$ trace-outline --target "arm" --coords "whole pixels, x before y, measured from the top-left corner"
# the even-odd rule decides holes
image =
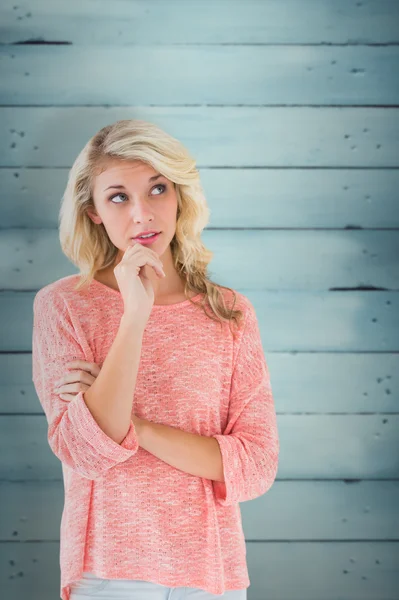
[[[248,305],[246,319],[236,352],[231,384],[228,422],[224,433],[212,436],[219,443],[223,461],[224,481],[212,481],[216,500],[222,507],[256,498],[268,491],[274,481],[278,467],[279,443],[276,416],[268,368],[264,355],[256,314],[252,304],[246,297]]]
[[[140,446],[168,464],[190,474],[218,481],[223,481],[222,459],[218,442],[211,437],[203,436],[189,432],[167,425],[154,423],[141,418],[138,433]]]
[[[252,305],[248,306],[246,320],[240,340],[232,378],[229,413],[230,417],[224,434],[217,434],[210,437],[189,433],[167,425],[153,423],[144,419],[139,419],[139,445],[146,450],[167,463],[185,472],[212,480],[216,499],[220,505],[231,505],[258,497],[267,491],[274,481],[278,465],[279,443],[276,418],[268,369],[264,356],[255,312]]]
[[[102,476],[109,469],[133,456],[139,447],[134,423],[128,419],[125,428],[126,436],[119,444],[105,432],[94,417],[84,397],[87,392],[79,392],[72,401],[62,400],[59,394],[54,392],[54,382],[61,378],[66,369],[66,364],[75,359],[88,360],[78,339],[63,298],[49,290],[40,290],[35,296],[33,308],[32,361],[32,379],[48,423],[48,442],[55,455],[67,466],[88,479],[95,479]],[[110,364],[117,354],[116,350],[107,365],[106,372],[110,372]],[[120,350],[121,338],[125,335],[124,331],[115,343]],[[99,411],[98,419],[102,419],[102,426],[106,427],[104,418]],[[133,392],[130,393],[130,410],[132,405]],[[94,402],[94,394],[89,402]],[[124,413],[125,419],[128,411]]]
[[[95,419],[104,432],[118,444],[125,438],[130,427],[132,416],[132,405],[141,353],[143,333],[142,328],[136,327],[130,318],[125,313],[121,319],[119,328],[112,345],[104,361],[99,374],[92,385],[84,392],[84,400]]]

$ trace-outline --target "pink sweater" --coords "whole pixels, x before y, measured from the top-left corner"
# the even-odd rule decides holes
[[[219,596],[229,590],[246,588],[250,584],[246,561],[246,548],[239,503],[256,498],[268,491],[274,482],[278,466],[279,442],[273,396],[255,311],[248,298],[237,291],[237,305],[246,312],[235,343],[226,321],[220,326],[187,300],[173,305],[154,305],[143,335],[141,357],[135,391],[132,400],[132,413],[145,419],[216,439],[221,448],[225,482],[220,482],[191,475],[167,464],[139,446],[133,421],[124,440],[119,444],[106,435],[94,419],[84,400],[84,392],[79,392],[71,402],[53,392],[54,382],[70,371],[64,364],[76,358],[102,365],[116,335],[123,312],[123,300],[120,293],[93,279],[87,290],[73,291],[79,275],[71,275],[45,286],[36,293],[33,306],[34,319],[32,343],[33,382],[48,423],[48,444],[62,464],[65,498],[60,531],[61,599],[69,600],[71,583],[79,581],[84,570],[103,578],[145,580],[171,587],[197,587]],[[231,292],[222,289],[226,302],[230,302]]]

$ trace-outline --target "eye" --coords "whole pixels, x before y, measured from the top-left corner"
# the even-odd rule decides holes
[[[113,195],[108,199],[111,201],[118,196],[126,196],[126,194],[122,193],[118,193]],[[122,202],[115,202],[117,204]]]
[[[157,195],[161,195],[162,194],[166,191],[167,187],[165,184],[159,184],[153,187],[155,188],[152,189],[161,188],[162,188],[162,190],[161,194],[157,194]],[[126,193],[120,192],[109,197],[109,201],[113,201],[113,199],[119,196],[123,196],[127,197]],[[121,204],[125,202],[112,202],[116,204]]]

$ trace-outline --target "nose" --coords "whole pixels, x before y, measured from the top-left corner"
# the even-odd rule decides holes
[[[136,197],[134,201],[131,205],[130,211],[130,215],[133,221],[137,223],[150,222],[154,220],[154,215],[153,211],[148,203],[145,198]]]

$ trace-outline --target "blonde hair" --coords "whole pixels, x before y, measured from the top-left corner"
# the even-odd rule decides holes
[[[62,251],[79,269],[81,277],[75,289],[88,285],[97,271],[113,264],[119,250],[111,241],[102,223],[97,225],[89,217],[86,210],[95,208],[92,193],[94,178],[108,159],[135,160],[148,164],[174,183],[178,202],[176,232],[170,244],[175,268],[185,282],[184,295],[194,304],[199,304],[188,298],[188,291],[204,294],[201,305],[206,315],[215,320],[240,322],[243,316],[242,310],[234,310],[237,295],[231,288],[214,283],[207,275],[207,267],[213,255],[202,243],[200,235],[209,220],[210,212],[204,195],[195,161],[182,143],[151,122],[130,119],[118,121],[101,129],[88,141],[75,160],[69,173],[67,184],[62,200],[59,219],[59,235]],[[234,295],[233,308],[227,307],[221,288],[228,290]],[[206,299],[213,314],[207,313],[205,309]]]

